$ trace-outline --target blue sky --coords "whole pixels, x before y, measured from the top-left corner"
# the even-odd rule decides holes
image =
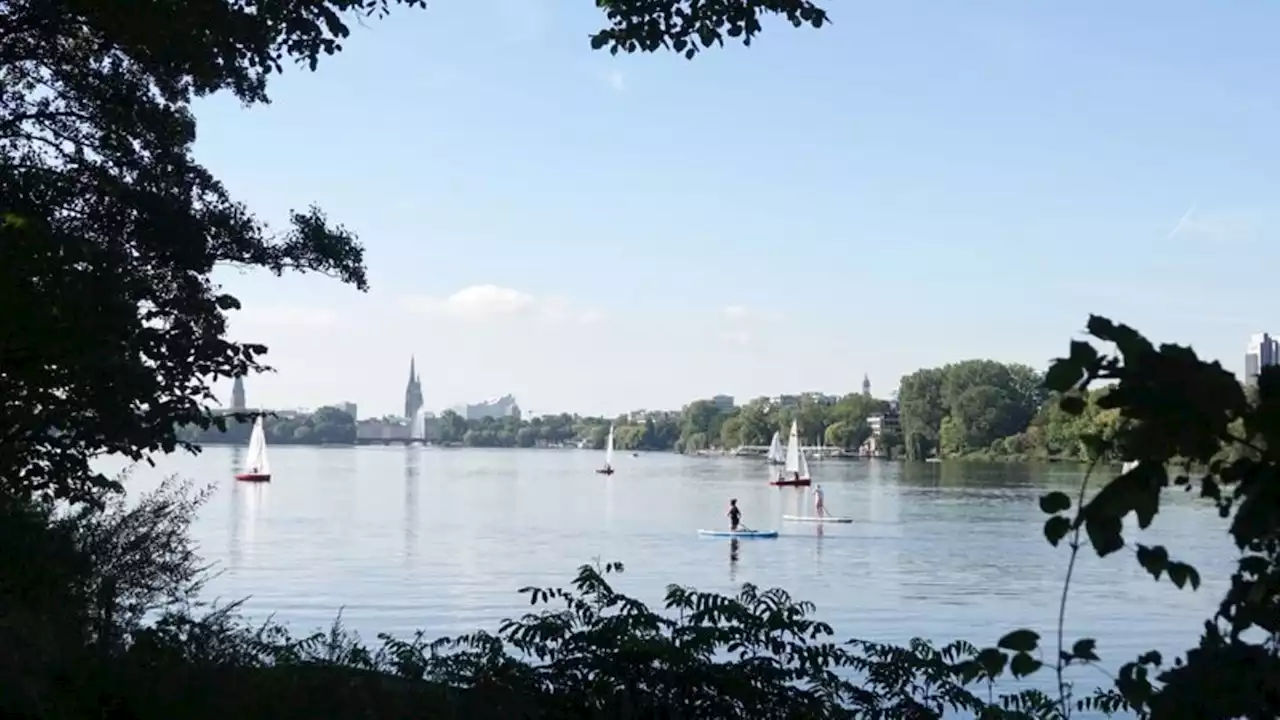
[[[246,304],[232,324],[236,338],[265,342],[278,373],[249,379],[250,400],[274,407],[312,406],[345,398],[361,403],[361,414],[395,411],[401,403],[408,356],[416,353],[429,408],[513,391],[527,410],[613,413],[643,407],[677,407],[689,399],[721,392],[743,396],[812,390],[845,393],[869,374],[877,394],[887,395],[913,369],[978,356],[1045,366],[1095,311],[1134,325],[1156,340],[1187,343],[1238,372],[1249,332],[1280,329],[1271,283],[1280,259],[1275,198],[1280,197],[1280,51],[1273,42],[1280,9],[1275,3],[923,0],[860,3],[826,0],[834,24],[817,32],[771,21],[753,48],[727,47],[688,61],[672,55],[615,57],[588,49],[587,37],[603,20],[588,0],[438,1],[426,12],[403,12],[354,30],[345,52],[324,62],[317,73],[293,71],[274,83],[271,106],[245,110],[224,97],[200,104],[198,154],[247,205],[269,220],[314,202],[362,236],[373,287],[365,296],[327,279],[224,273],[218,278]]]

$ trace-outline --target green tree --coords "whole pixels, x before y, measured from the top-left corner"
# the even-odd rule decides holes
[[[929,456],[938,448],[941,425],[946,412],[943,396],[944,370],[940,368],[919,370],[902,378],[899,391],[900,419],[907,457],[913,460],[922,459]]]
[[[825,441],[827,445],[836,447],[846,450],[855,450],[862,446],[870,437],[872,433],[870,426],[863,420],[850,421],[846,420],[838,420],[828,427],[825,433]]]
[[[445,410],[440,417],[440,440],[442,444],[447,444],[464,442],[464,438],[468,430],[468,422],[453,410]]]
[[[908,458],[919,459],[936,453],[945,456],[961,456],[973,453],[988,453],[1007,437],[1023,433],[1044,404],[1045,392],[1037,387],[1043,383],[1038,373],[1024,365],[1007,365],[989,360],[969,360],[937,368],[920,370],[903,378],[899,393],[902,430]]]

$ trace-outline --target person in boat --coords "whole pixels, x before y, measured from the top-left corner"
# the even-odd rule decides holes
[[[798,484],[801,480],[800,473],[797,471],[793,471],[793,475],[792,480]]]
[[[820,485],[816,485],[814,489],[814,496],[815,512],[817,517],[823,517],[827,515],[825,508],[823,491]]]
[[[729,502],[729,509],[727,514],[730,521],[731,531],[737,531],[740,526],[741,511],[736,504],[736,499],[731,499]]]
[[[249,473],[250,474],[257,474],[258,472],[258,467],[254,466],[250,468]]]

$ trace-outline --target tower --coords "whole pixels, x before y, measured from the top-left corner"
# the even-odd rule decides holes
[[[406,387],[404,401],[404,417],[408,419],[413,419],[418,411],[424,404],[420,381],[416,372],[415,359],[412,355],[409,371],[409,376]]]
[[[231,409],[234,411],[242,411],[246,409],[246,401],[245,390],[242,377],[238,376],[234,378],[231,400]]]
[[[868,375],[864,373],[864,378],[862,384],[862,394],[866,397],[871,397],[871,384]]]

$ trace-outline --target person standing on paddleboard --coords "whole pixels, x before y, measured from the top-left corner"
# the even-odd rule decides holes
[[[824,494],[820,484],[814,487],[814,500],[816,516],[819,517],[825,517],[827,513],[826,513],[824,501]]]
[[[731,530],[736,532],[739,528],[741,513],[740,509],[736,506],[736,499],[731,499],[729,502],[729,509],[727,514],[730,521]]]

